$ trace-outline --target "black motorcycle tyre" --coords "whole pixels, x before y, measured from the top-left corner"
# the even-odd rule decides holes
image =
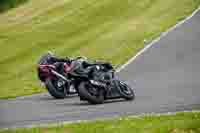
[[[114,80],[116,81],[113,81],[115,85],[115,86],[117,89],[122,98],[126,99],[127,100],[133,100],[135,98],[135,94],[133,89],[128,85],[125,83],[118,80]],[[129,93],[126,92],[125,89],[129,91]]]
[[[51,96],[55,98],[56,99],[64,99],[65,98],[67,94],[66,90],[65,90],[62,92],[61,92],[56,88],[55,84],[54,84],[52,79],[48,78],[47,80],[46,78],[45,84],[47,89]],[[65,89],[64,87],[63,89]]]
[[[104,101],[104,90],[102,89],[98,89],[98,94],[100,95],[96,96],[91,94],[91,93],[87,90],[91,88],[88,87],[95,87],[93,86],[88,82],[81,82],[79,85],[78,90],[80,91],[78,91],[80,96],[89,102],[89,103],[94,104],[102,104]]]

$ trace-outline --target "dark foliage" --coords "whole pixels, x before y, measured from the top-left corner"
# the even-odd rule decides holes
[[[3,12],[4,12],[11,8],[17,7],[18,5],[23,3],[27,1],[28,0],[0,0],[0,13]]]

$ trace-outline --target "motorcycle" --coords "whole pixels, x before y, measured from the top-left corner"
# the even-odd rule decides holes
[[[104,101],[108,99],[112,99],[123,98],[127,100],[133,100],[135,96],[133,89],[128,85],[126,83],[119,80],[115,73],[115,71],[111,64],[107,63],[98,63],[94,66],[93,67],[95,68],[91,77],[84,81],[80,83],[78,87],[79,93],[79,95],[83,97],[83,100],[87,100],[89,103],[94,104],[100,104],[104,102]]]
[[[99,104],[104,102],[105,100],[110,99],[123,98],[127,100],[133,100],[135,96],[132,88],[125,83],[119,80],[116,75],[113,67],[110,63],[100,62],[89,62],[81,57],[76,58],[69,63],[62,63],[62,68],[58,68],[58,63],[51,60],[53,56],[50,52],[42,56],[38,63],[38,77],[45,85],[50,94],[55,98],[63,98],[67,95],[76,93],[80,96],[80,100],[85,100],[93,104]],[[72,92],[69,90],[73,90]]]
[[[38,77],[40,81],[44,84],[51,96],[57,99],[62,99],[66,97],[68,95],[72,95],[77,93],[76,89],[74,89],[72,83],[71,85],[71,81],[66,78],[60,71],[57,65],[57,62],[51,60],[54,58],[54,57],[52,53],[48,52],[48,53],[42,56],[38,62],[37,69]],[[70,68],[66,63],[65,65],[65,70],[71,69]]]

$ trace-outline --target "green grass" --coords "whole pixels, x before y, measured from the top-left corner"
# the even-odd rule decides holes
[[[138,51],[144,47],[144,39],[149,40],[149,41],[158,36],[159,34],[189,15],[200,5],[200,0],[117,0],[57,0],[56,2],[53,0],[29,0],[27,3],[17,8],[0,15],[0,88],[0,98],[9,98],[23,95],[27,95],[35,93],[43,92],[46,90],[39,86],[39,82],[36,73],[36,63],[40,56],[50,49],[61,56],[74,56],[83,55],[93,59],[99,59],[109,61],[116,65],[125,63],[129,58],[135,55]]]
[[[125,117],[118,119],[107,120],[101,121],[85,122],[69,124],[58,124],[53,126],[45,127],[41,127],[25,129],[16,129],[4,130],[0,131],[0,133],[200,133],[200,112],[189,112],[185,113],[179,113],[172,115],[168,115],[154,116],[152,115],[140,117]]]

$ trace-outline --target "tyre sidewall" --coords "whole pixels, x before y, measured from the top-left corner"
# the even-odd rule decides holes
[[[63,93],[58,91],[55,87],[52,81],[52,79],[48,79],[50,78],[46,79],[45,84],[47,89],[51,96],[57,99],[64,99],[66,96],[66,91],[64,92]]]
[[[122,97],[123,98],[127,100],[133,100],[135,97],[134,91],[133,90],[130,86],[123,82],[118,80],[115,80],[114,82],[115,86],[117,89],[119,93]],[[129,89],[130,93],[131,94],[128,94],[124,93],[122,89],[122,85],[128,88],[126,89]]]

